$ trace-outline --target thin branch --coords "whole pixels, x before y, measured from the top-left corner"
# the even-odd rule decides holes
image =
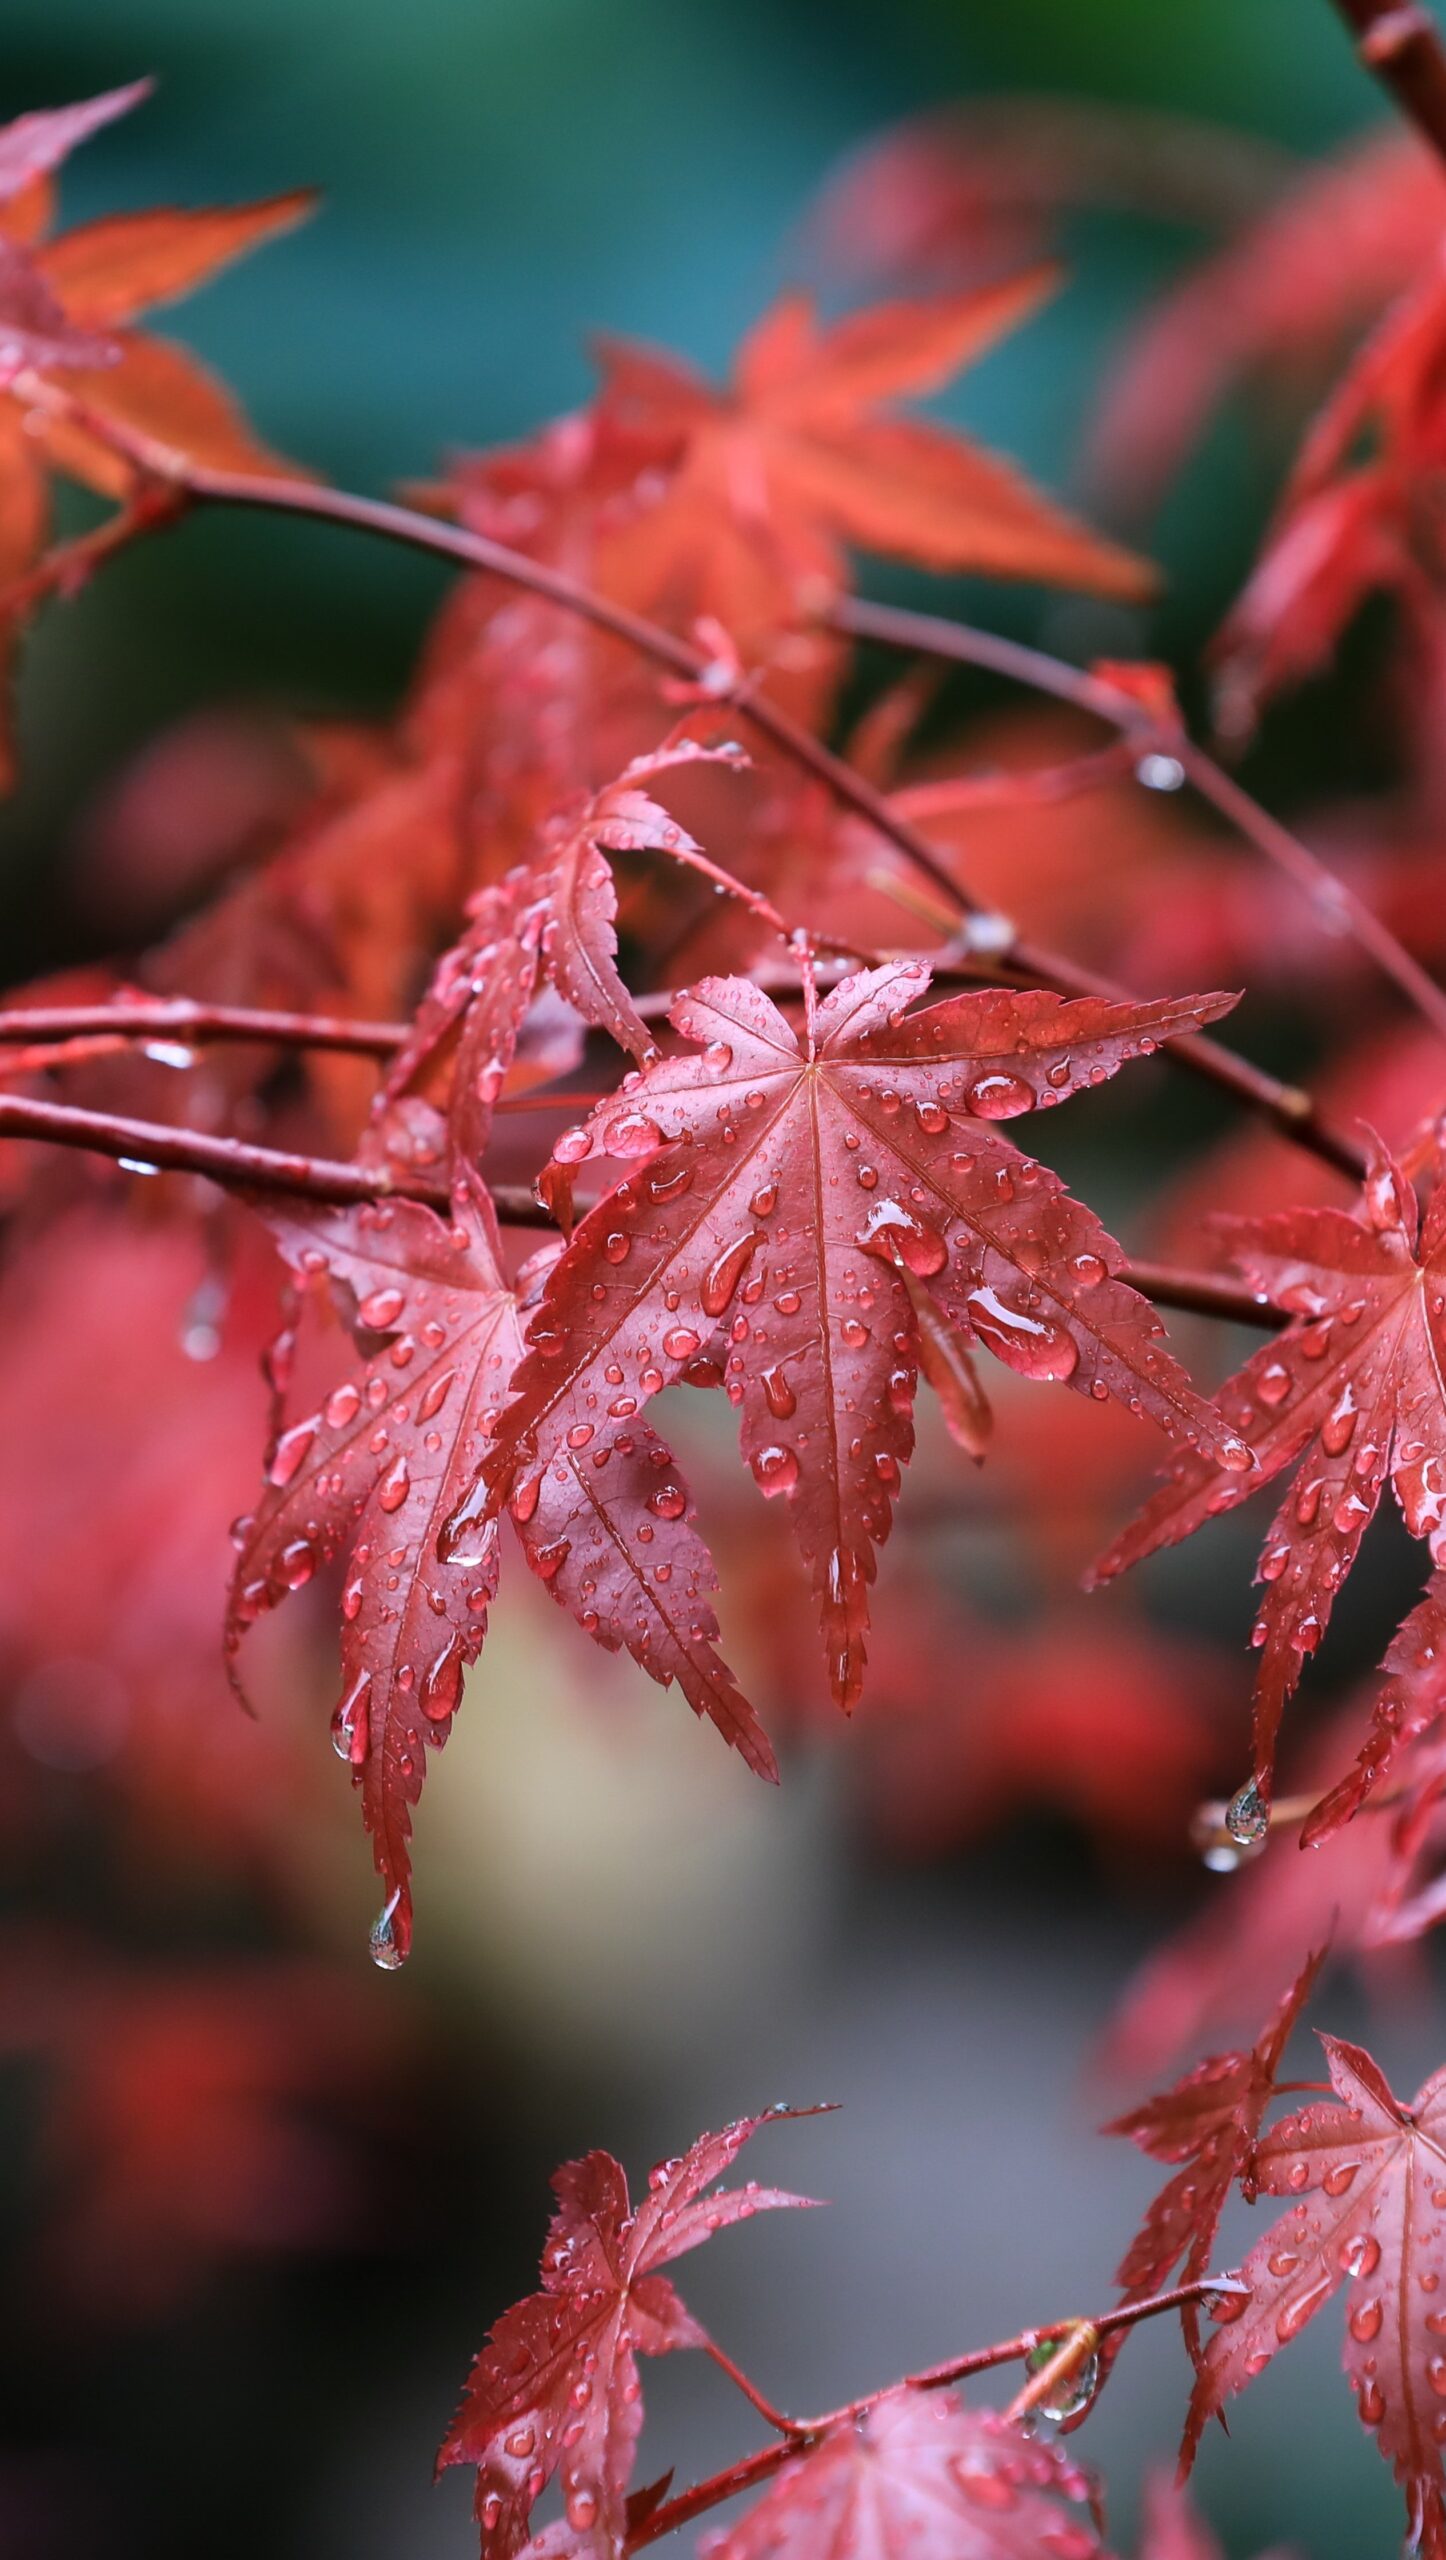
[[[0,1013],[0,1067],[4,1067],[3,1047],[11,1041],[67,1040],[87,1034],[111,1034],[123,1039],[170,1041],[193,1047],[227,1039],[386,1057],[401,1045],[410,1027],[404,1023],[356,1020],[343,1017],[205,1003],[183,997],[150,998],[125,994],[110,1002],[57,1006],[16,1007]]]
[[[1355,34],[1357,55],[1391,95],[1404,115],[1442,158],[1446,158],[1446,53],[1435,19],[1425,6],[1397,5],[1395,0],[1334,0],[1340,14]]]
[[[792,2437],[804,2432],[797,2423],[775,2409],[742,2369],[712,2339],[704,2341],[706,2353],[749,2402],[759,2416],[780,2435]]]
[[[1278,1329],[1290,1321],[1286,1314],[1269,1301],[1216,1273],[1184,1270],[1149,1260],[1130,1260],[1125,1273],[1130,1285],[1158,1304],[1259,1328]]]
[[[286,513],[374,533],[484,572],[559,606],[620,640],[696,688],[702,701],[733,710],[867,822],[964,915],[978,915],[981,908],[921,835],[870,782],[757,692],[753,677],[739,679],[692,644],[564,574],[488,538],[387,501],[369,499],[305,481],[227,472],[196,464],[174,449],[93,411],[54,381],[28,371],[18,380],[32,404],[72,419],[125,457],[136,469],[199,502]],[[1198,1035],[1164,1044],[1164,1051],[1274,1119],[1287,1136],[1356,1179],[1364,1167],[1358,1148],[1323,1123],[1306,1096],[1251,1067],[1220,1044]],[[1007,939],[996,948],[1063,993],[1102,993],[1129,1001],[1129,992],[1076,969],[1064,957]],[[994,661],[1002,667],[1011,653],[1017,671],[1040,653],[1019,652],[1000,641]]]
[[[1026,2357],[1043,2342],[1073,2343],[1084,2329],[1098,2338],[1193,2301],[1242,2290],[1236,2278],[1207,2277],[1117,2308],[1086,2324],[1072,2318],[1027,2331],[995,2345],[970,2352],[861,2397],[823,2415],[801,2421],[772,2419],[788,2431],[778,2440],[688,2488],[656,2508],[627,2538],[626,2553],[636,2552],[728,2500],[771,2479],[792,2457],[814,2445],[825,2433],[865,2416],[889,2391],[902,2387],[930,2390]]]
[[[1205,751],[1173,725],[1164,729],[1137,695],[1043,652],[940,617],[844,599],[832,610],[831,625],[851,637],[981,667],[1048,694],[1108,723],[1144,752],[1154,749],[1172,756],[1196,792],[1306,893],[1316,914],[1328,924],[1345,930],[1444,1039],[1446,1035],[1446,995],[1363,899],[1289,829],[1267,812]]]
[[[0,1135],[58,1145],[103,1156],[136,1173],[170,1171],[200,1175],[224,1187],[274,1191],[334,1205],[352,1205],[384,1198],[411,1198],[445,1212],[451,1201],[445,1180],[400,1167],[323,1158],[166,1123],[147,1121],[0,1091]],[[1209,1274],[1176,1271],[1155,1263],[1123,1263],[1119,1276],[1155,1301],[1254,1325],[1279,1323],[1280,1317],[1251,1294]],[[555,1221],[526,1185],[488,1185],[492,1204],[502,1224],[551,1230]]]

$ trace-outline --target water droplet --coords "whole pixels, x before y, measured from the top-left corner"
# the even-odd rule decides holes
[[[970,1326],[980,1341],[1018,1373],[1042,1381],[1063,1381],[1072,1376],[1078,1365],[1078,1348],[1063,1327],[1039,1320],[1003,1302],[991,1286],[973,1290],[966,1301]]]
[[[793,1451],[781,1445],[772,1444],[759,1450],[751,1460],[754,1475],[764,1493],[770,1496],[790,1492],[798,1483],[799,1471],[797,1457]]]
[[[1230,1801],[1225,1814],[1225,1826],[1233,1842],[1239,1847],[1251,1847],[1264,1840],[1270,1830],[1269,1809],[1257,1778],[1252,1775]]]
[[[278,1440],[267,1470],[267,1479],[275,1487],[284,1488],[291,1484],[301,1467],[316,1437],[318,1426],[317,1416],[313,1416],[289,1428]]]
[[[461,1696],[463,1667],[460,1640],[454,1635],[433,1663],[424,1682],[421,1699],[424,1713],[432,1723],[443,1723],[455,1712]]]
[[[1044,2398],[1036,2404],[1037,2412],[1060,2424],[1080,2414],[1094,2397],[1099,2385],[1099,2367],[1097,2355],[1090,2353],[1076,2366],[1063,2375]],[[1036,2345],[1025,2357],[1025,2370],[1031,2374],[1041,2371],[1056,2357],[1063,2342],[1056,2338]]]
[[[603,1143],[609,1154],[623,1160],[651,1155],[663,1144],[663,1132],[653,1120],[640,1112],[630,1111],[619,1115],[604,1126],[602,1134]]]
[[[924,1279],[940,1272],[948,1258],[945,1237],[935,1228],[917,1219],[910,1211],[897,1202],[882,1199],[869,1210],[860,1239],[863,1248],[881,1260],[903,1267]]]
[[[1018,1116],[1032,1108],[1035,1098],[1032,1088],[1020,1077],[1011,1073],[996,1073],[979,1078],[965,1089],[964,1102],[974,1116],[993,1121],[1005,1120]]]
[[[411,1488],[411,1478],[405,1458],[398,1457],[381,1481],[376,1494],[379,1506],[387,1514],[395,1513],[404,1503]]]
[[[770,1411],[777,1419],[786,1420],[796,1411],[797,1398],[781,1367],[771,1365],[762,1372],[762,1382],[764,1395]]]
[[[392,1895],[374,1924],[369,1937],[369,1950],[373,1963],[381,1970],[398,1970],[406,1960],[407,1948],[396,1932],[395,1917],[401,1897],[399,1891]]]
[[[312,1578],[316,1565],[316,1553],[310,1541],[299,1537],[282,1548],[278,1557],[278,1567],[285,1589],[295,1592],[305,1586]]]
[[[709,1317],[716,1318],[724,1313],[731,1302],[739,1283],[761,1240],[758,1230],[749,1230],[722,1249],[709,1266],[702,1280],[699,1293],[703,1309]]]
[[[1181,789],[1186,778],[1185,769],[1178,757],[1162,752],[1152,750],[1141,756],[1135,767],[1136,778],[1143,787],[1156,792],[1172,793]]]
[[[331,1724],[332,1744],[338,1758],[358,1767],[365,1760],[368,1749],[370,1673],[362,1670],[335,1710]]]
[[[687,1507],[686,1495],[680,1486],[669,1481],[655,1489],[648,1497],[647,1508],[658,1517],[667,1520],[676,1520],[682,1517]]]
[[[402,1313],[405,1303],[404,1293],[395,1287],[383,1287],[363,1297],[358,1304],[358,1316],[363,1325],[372,1331],[386,1331],[395,1323]]]

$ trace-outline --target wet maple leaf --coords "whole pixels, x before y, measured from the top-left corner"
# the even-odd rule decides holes
[[[1279,1717],[1329,1619],[1332,1606],[1389,1477],[1411,1533],[1439,1544],[1446,1500],[1446,1412],[1441,1385],[1446,1346],[1446,1186],[1439,1185],[1422,1222],[1413,1188],[1398,1166],[1375,1141],[1371,1168],[1358,1210],[1294,1209],[1259,1219],[1219,1221],[1236,1264],[1251,1286],[1290,1316],[1288,1326],[1253,1354],[1216,1399],[1226,1420],[1249,1442],[1258,1471],[1247,1479],[1229,1474],[1201,1452],[1182,1452],[1172,1463],[1167,1481],[1094,1569],[1097,1581],[1184,1537],[1290,1466],[1300,1470],[1266,1537],[1259,1573],[1266,1590],[1252,1639],[1262,1652],[1255,1690],[1254,1788],[1268,1798]]]
[[[201,462],[240,471],[275,471],[278,459],[257,442],[224,388],[189,354],[130,326],[143,309],[191,290],[231,259],[295,224],[312,208],[313,195],[301,190],[241,208],[164,209],[99,219],[47,241],[48,198],[43,178],[76,143],[148,94],[145,82],[71,108],[24,117],[0,131],[0,389],[9,394],[0,403],[0,605],[36,565],[48,535],[47,474],[56,470],[122,502],[139,488],[137,471],[104,439],[104,425],[141,434]],[[97,422],[97,432],[26,397],[22,367],[44,379],[55,366],[60,386]]]
[[[1303,1846],[1320,1845],[1363,1807],[1402,1754],[1439,1726],[1446,1704],[1446,1574],[1434,1573],[1423,1597],[1398,1630],[1381,1666],[1385,1677],[1374,1699],[1368,1732],[1353,1766],[1312,1811],[1302,1833]]]
[[[451,1226],[415,1201],[315,1213],[278,1204],[267,1212],[283,1254],[299,1278],[337,1282],[364,1362],[317,1410],[284,1430],[271,1451],[265,1496],[240,1537],[227,1635],[233,1654],[248,1624],[311,1579],[319,1564],[345,1553],[347,1576],[342,1604],[342,1696],[332,1724],[334,1747],[354,1772],[388,1900],[371,1942],[379,1964],[400,1964],[411,1944],[410,1831],[429,1747],[445,1741],[461,1696],[463,1671],[480,1653],[500,1572],[500,1522],[464,1511],[522,1344],[517,1294],[503,1278],[492,1214],[479,1190],[458,1191]],[[529,1563],[595,1642],[614,1652],[623,1646],[661,1684],[677,1681],[697,1713],[708,1715],[761,1774],[777,1775],[767,1742],[715,1647],[711,1562],[693,1527],[686,1490],[666,1448],[645,1425],[622,1423],[595,1438],[584,1462],[569,1448],[538,1476],[513,1515]]]
[[[771,1000],[745,979],[708,979],[678,999],[671,1019],[692,1047],[647,1069],[554,1149],[559,1169],[599,1152],[646,1161],[598,1202],[551,1273],[488,1469],[496,1500],[532,1468],[685,1375],[728,1323],[725,1384],[740,1413],[743,1450],[762,1491],[786,1499],[819,1602],[834,1694],[847,1707],[860,1695],[869,1584],[912,1444],[918,1332],[910,1283],[924,1283],[949,1325],[1023,1374],[1118,1398],[1173,1433],[1202,1437],[1227,1462],[1247,1455],[1162,1349],[1155,1313],[1116,1276],[1120,1251],[1053,1175],[1009,1144],[995,1123],[1104,1080],[1127,1060],[1227,1009],[1224,995],[1134,1005],[1015,992],[960,993],[909,1016],[930,975],[923,962],[904,962],[855,974],[812,1007],[802,1040]]]
[[[1019,473],[954,433],[889,414],[890,404],[934,391],[1036,306],[1056,279],[1041,266],[1014,280],[941,300],[884,304],[821,327],[806,296],[788,294],[762,319],[740,349],[731,388],[721,393],[668,355],[615,343],[603,347],[602,418],[651,457],[646,482],[665,481],[600,548],[603,581],[610,589],[675,615],[714,614],[748,655],[845,583],[841,544],[907,559],[936,570],[973,569],[1139,598],[1153,583],[1147,565],[1096,535],[1032,488]]]
[[[1294,2199],[1289,2209],[1253,2247],[1239,2272],[1250,2298],[1235,2297],[1199,2368],[1186,2425],[1181,2466],[1189,2467],[1207,2419],[1261,2373],[1343,2284],[1350,2284],[1344,2362],[1361,2418],[1407,2488],[1413,2548],[1437,2560],[1446,2550],[1440,2416],[1446,2389],[1446,2307],[1436,2309],[1446,2271],[1446,2070],[1435,2073],[1408,2107],[1397,2101],[1369,2053],[1322,2034],[1335,2100],[1314,2101],[1270,2130],[1252,2153],[1252,2183],[1258,2193]]]
[[[402,1093],[456,1033],[450,1117],[455,1148],[462,1163],[477,1162],[490,1130],[492,1107],[510,1069],[524,1017],[544,977],[585,1022],[608,1033],[637,1059],[655,1055],[656,1042],[617,970],[616,889],[608,856],[626,853],[660,854],[720,878],[695,841],[643,786],[670,771],[706,763],[732,765],[744,760],[738,748],[705,749],[692,739],[676,739],[632,763],[616,781],[591,796],[577,797],[543,827],[529,860],[474,896],[467,928],[440,960],[409,1039],[389,1068],[383,1099]]]
[[[888,2560],[905,2547],[920,2560],[1028,2560],[1028,2554],[1053,2555],[1053,2560],[1106,2560],[1094,2526],[1059,2502],[1088,2500],[1084,2476],[1056,2449],[1031,2440],[996,2414],[965,2408],[953,2392],[924,2392],[904,2386],[881,2396],[857,2419],[845,2420],[793,2457],[744,2519],[703,2543],[707,2560]]]
[[[474,2362],[460,2409],[438,2455],[438,2469],[463,2463],[477,2466],[476,2514],[481,2527],[483,2560],[509,2560],[527,2539],[530,2510],[561,2469],[568,2524],[596,2552],[616,2549],[643,2411],[636,2358],[709,2343],[661,2269],[717,2232],[764,2210],[806,2206],[814,2200],[751,2183],[735,2190],[714,2188],[761,2125],[799,2112],[782,2106],[699,2138],[686,2153],[653,2169],[644,2198],[632,2206],[622,2165],[600,2150],[558,2169],[552,2182],[558,2201],[542,2256],[543,2288],[505,2312]]]
[[[1143,2299],[1168,2285],[1177,2267],[1181,2284],[1196,2281],[1209,2270],[1220,2217],[1237,2177],[1248,2176],[1252,2152],[1289,2039],[1323,1963],[1323,1951],[1311,1955],[1252,2049],[1209,2056],[1173,2087],[1103,2127],[1106,2133],[1130,2138],[1148,2155],[1178,2170],[1155,2200],[1115,2275],[1127,2301]],[[1192,2360],[1199,2361],[1199,2309],[1193,2302],[1182,2306],[1182,2321]]]

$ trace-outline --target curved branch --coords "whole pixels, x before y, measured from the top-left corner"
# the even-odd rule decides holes
[[[350,1205],[385,1198],[410,1198],[447,1212],[451,1196],[445,1179],[401,1168],[309,1156],[232,1137],[0,1092],[0,1135],[52,1144],[101,1155],[134,1172],[190,1172],[232,1189],[278,1191],[333,1205]],[[1119,1276],[1157,1302],[1253,1325],[1274,1325],[1281,1320],[1250,1293],[1210,1274],[1179,1272],[1154,1263],[1124,1263]],[[492,1203],[502,1224],[553,1230],[553,1217],[526,1185],[487,1185]]]
[[[901,2388],[931,2390],[1023,2358],[1044,2342],[1074,2342],[1084,2330],[1092,2332],[1096,2340],[1172,2309],[1215,2295],[1243,2291],[1236,2278],[1215,2276],[1180,2285],[1132,2304],[1124,2304],[1092,2321],[1061,2320],[913,2374],[815,2418],[800,2421],[771,2419],[788,2430],[777,2440],[664,2502],[642,2519],[628,2535],[624,2550],[631,2555],[712,2509],[773,2477],[791,2458],[815,2444],[825,2433],[865,2416],[888,2392]]]
[[[1137,695],[1044,652],[948,619],[846,598],[830,614],[831,628],[890,647],[976,666],[1048,694],[1109,724],[1144,752],[1154,749],[1171,755],[1195,791],[1265,857],[1300,887],[1323,923],[1343,927],[1439,1035],[1446,1039],[1446,994],[1360,896],[1288,828],[1270,814],[1201,747],[1173,726],[1164,730]]]
[[[927,841],[872,784],[757,692],[752,678],[738,679],[692,644],[554,569],[485,537],[387,501],[369,499],[304,481],[227,472],[193,463],[176,450],[92,411],[53,381],[28,372],[17,378],[35,405],[72,418],[151,477],[199,502],[286,513],[374,533],[489,574],[557,605],[629,645],[696,688],[704,701],[735,711],[888,841],[965,916],[981,914],[979,902],[955,879]],[[1163,1051],[1271,1117],[1290,1139],[1357,1179],[1365,1161],[1351,1142],[1328,1128],[1305,1095],[1263,1074],[1220,1044],[1198,1036],[1163,1044]],[[1013,939],[1001,939],[995,951],[1062,992],[1130,998],[1130,991],[1078,970],[1066,958]],[[833,618],[837,628],[847,629],[842,606]],[[1018,666],[1040,653],[1015,653]],[[1011,653],[1014,644],[1000,642],[996,653]]]

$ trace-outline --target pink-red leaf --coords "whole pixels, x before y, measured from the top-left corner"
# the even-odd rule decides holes
[[[1344,2364],[1361,2418],[1407,2488],[1413,2548],[1436,2560],[1446,2551],[1440,2420],[1446,2389],[1446,2266],[1446,2070],[1433,2075],[1408,2108],[1396,2100],[1369,2054],[1326,2035],[1323,2042],[1337,2099],[1312,2103],[1274,2128],[1254,2150],[1252,2179],[1259,2192],[1294,2201],[1251,2251],[1240,2272],[1251,2295],[1230,2299],[1228,2320],[1211,2341],[1196,2380],[1181,2459],[1188,2466],[1207,2418],[1259,2375],[1344,2283],[1349,2286]]]
[[[1179,1453],[1167,1481],[1095,1568],[1102,1580],[1163,1546],[1176,1543],[1288,1467],[1299,1471],[1268,1532],[1258,1572],[1266,1590],[1252,1640],[1262,1649],[1255,1695],[1255,1772],[1259,1793],[1268,1794],[1280,1714],[1315,1646],[1389,1478],[1412,1534],[1440,1543],[1446,1492],[1446,1330],[1442,1281],[1446,1273],[1446,1187],[1438,1187],[1422,1226],[1410,1181],[1378,1148],[1360,1205],[1351,1215],[1334,1209],[1289,1210],[1261,1219],[1225,1222],[1236,1264],[1252,1286],[1291,1317],[1286,1329],[1257,1350],[1218,1395],[1222,1414],[1250,1445],[1257,1467],[1250,1477],[1228,1474],[1199,1449]]]
[[[342,1695],[332,1726],[337,1753],[352,1767],[388,1900],[372,1944],[380,1964],[400,1963],[411,1943],[410,1829],[429,1749],[448,1738],[466,1667],[480,1652],[500,1572],[500,1522],[464,1501],[489,1450],[491,1432],[521,1348],[518,1297],[502,1275],[491,1209],[475,1184],[458,1189],[451,1227],[415,1201],[318,1212],[276,1205],[268,1214],[284,1255],[300,1278],[337,1283],[364,1362],[315,1412],[292,1424],[274,1443],[262,1504],[241,1534],[227,1638],[234,1652],[246,1627],[337,1556],[347,1559],[341,1632]],[[617,1421],[593,1438],[585,1473],[561,1458],[516,1505],[528,1558],[587,1634],[610,1651],[625,1647],[659,1683],[677,1681],[697,1713],[708,1715],[762,1775],[777,1775],[767,1742],[714,1646],[711,1562],[692,1524],[685,1484],[661,1441]]]
[[[723,1323],[730,1329],[724,1384],[739,1410],[743,1451],[764,1494],[785,1497],[817,1595],[835,1695],[850,1706],[861,1690],[868,1587],[912,1444],[918,1332],[909,1283],[925,1284],[946,1324],[1023,1374],[1118,1398],[1173,1433],[1205,1439],[1225,1460],[1247,1456],[1160,1347],[1155,1315],[1118,1277],[1119,1250],[1053,1176],[1006,1142],[995,1122],[1101,1081],[1127,1060],[1227,1009],[1222,995],[1133,1006],[1031,993],[958,994],[910,1016],[929,972],[911,961],[855,975],[827,996],[800,1037],[772,1001],[745,979],[709,980],[679,999],[671,1017],[691,1048],[653,1065],[557,1147],[564,1169],[600,1151],[638,1167],[597,1203],[550,1276],[488,1471],[498,1500],[512,1478],[688,1373]]]
[[[1035,2442],[994,2414],[966,2409],[955,2395],[900,2387],[874,2402],[859,2419],[841,2422],[791,2460],[747,2516],[703,2545],[708,2560],[895,2560],[902,2549],[921,2560],[1105,2560],[1093,2523],[1061,2501],[1084,2502],[1088,2494],[1084,2479],[1059,2451]]]
[[[598,2554],[617,2548],[643,2412],[636,2357],[707,2345],[707,2338],[660,2269],[724,2228],[764,2210],[805,2205],[812,2200],[756,2185],[710,2193],[760,2125],[796,2112],[779,2108],[698,2139],[685,2154],[653,2169],[644,2198],[632,2207],[622,2166],[601,2150],[563,2166],[552,2179],[558,2202],[542,2257],[542,2289],[504,2313],[472,2367],[461,2406],[438,2455],[438,2466],[475,2465],[483,2560],[509,2560],[527,2539],[531,2510],[560,2469],[569,2528]]]
[[[1179,2282],[1193,2282],[1209,2270],[1220,2217],[1236,2178],[1246,2171],[1288,2041],[1324,1959],[1319,1953],[1311,1955],[1252,2050],[1216,2054],[1197,2066],[1173,2087],[1104,2127],[1107,2133],[1128,2137],[1153,2158],[1177,2167],[1177,2172],[1157,2197],[1116,2273],[1126,2300],[1142,2299],[1166,2286],[1179,2267]],[[1198,2306],[1193,2302],[1181,2308],[1186,2338],[1192,2357],[1198,2362]]]

